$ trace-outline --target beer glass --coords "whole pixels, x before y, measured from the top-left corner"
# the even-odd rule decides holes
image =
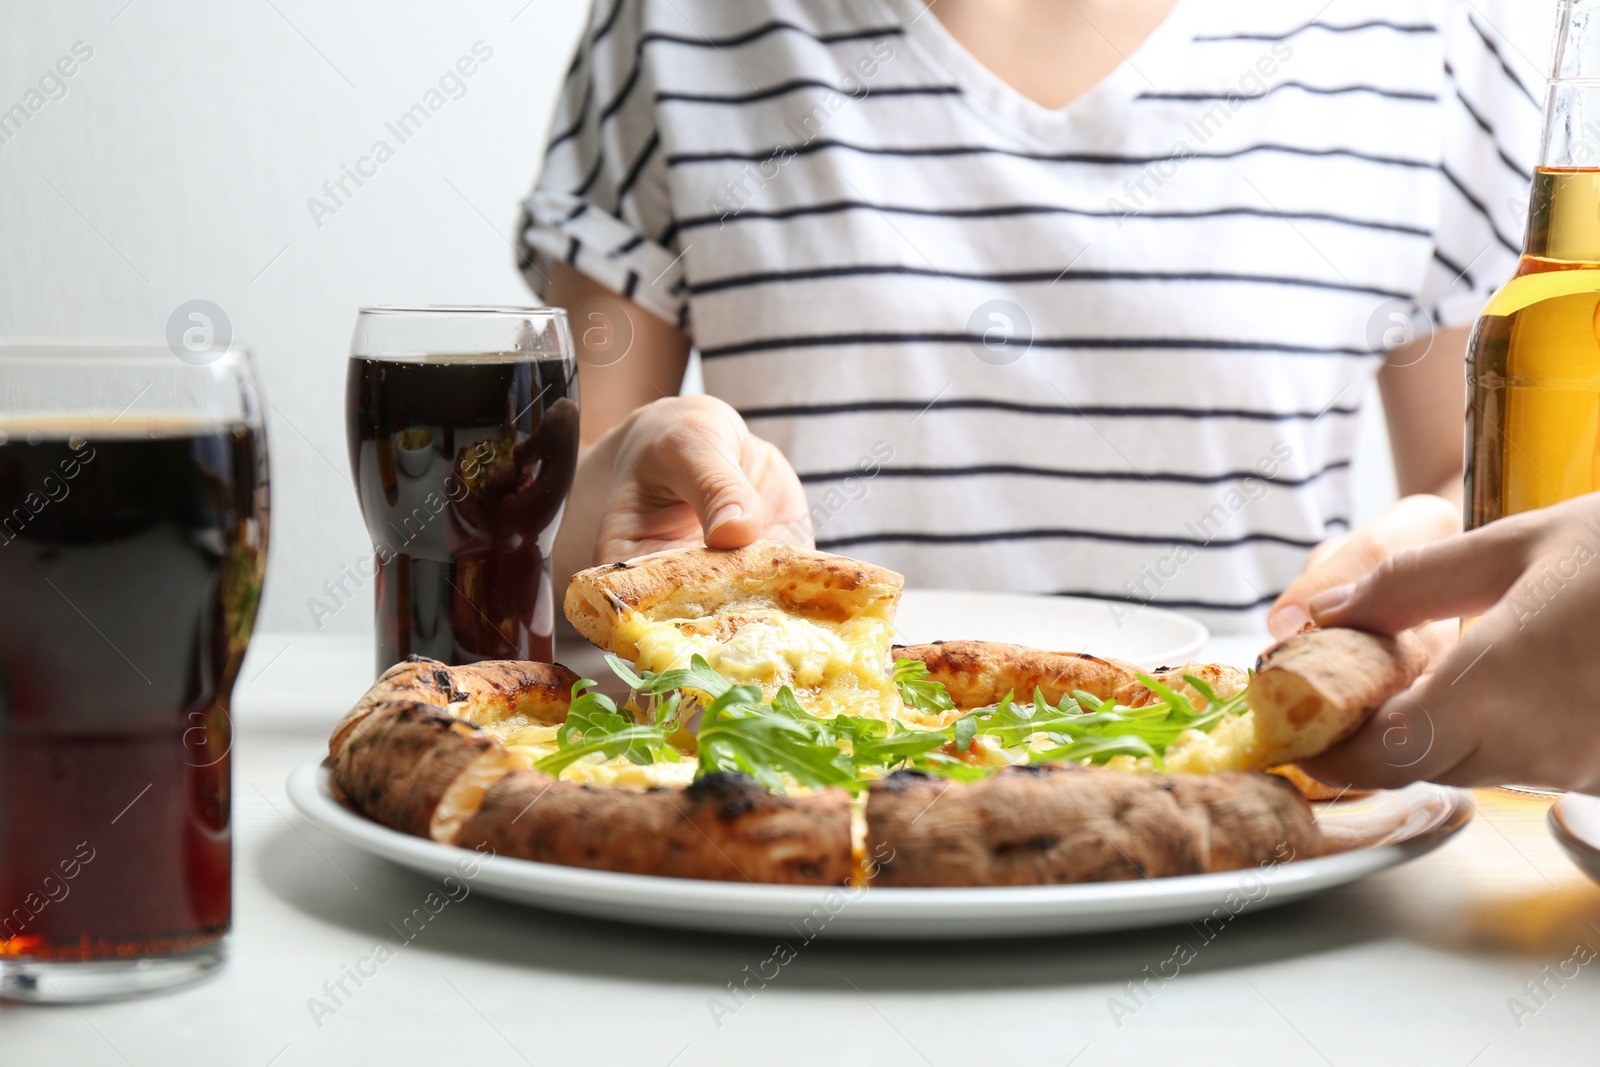
[[[256,617],[269,527],[267,461],[261,416],[247,357],[237,348],[210,353],[200,365],[177,358],[166,346],[0,342],[0,997],[77,1002],[161,989],[196,979],[221,964],[231,920],[230,700]]]

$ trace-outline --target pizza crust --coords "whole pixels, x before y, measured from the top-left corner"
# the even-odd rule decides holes
[[[1322,842],[1307,802],[1283,779],[1253,774],[1147,776],[1070,764],[1014,767],[972,785],[907,771],[872,784],[867,809],[867,851],[876,861],[875,886],[1006,886],[1124,880],[1226,871],[1320,854]]]
[[[1425,669],[1428,656],[1418,640],[1408,632],[1388,637],[1342,628],[1303,631],[1263,652],[1246,696],[1256,721],[1257,761],[1251,770],[1293,763],[1318,755],[1356,732],[1384,702],[1408,688]]]
[[[1249,677],[1243,670],[1215,664],[1193,664],[1147,672],[1132,663],[1080,653],[1046,651],[1005,643],[966,640],[894,647],[895,658],[923,661],[931,678],[942,683],[960,711],[995,705],[1009,693],[1018,701],[1031,701],[1036,686],[1052,704],[1077,691],[1086,692],[1100,700],[1111,698],[1126,706],[1141,707],[1159,698],[1137,678],[1143,673],[1191,698],[1199,708],[1205,706],[1206,698],[1185,680],[1185,675],[1198,677],[1209,685],[1221,700],[1229,699],[1244,689]]]
[[[773,794],[743,775],[715,772],[686,787],[640,791],[617,787],[593,787],[554,779],[534,771],[517,771],[490,787],[477,814],[464,825],[454,843],[469,848],[491,847],[497,854],[571,866],[668,877],[785,884],[842,885],[849,879],[851,858],[849,795],[839,789],[797,798]]]

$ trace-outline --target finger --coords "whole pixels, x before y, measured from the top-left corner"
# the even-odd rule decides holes
[[[1423,495],[1405,498],[1373,524],[1354,532],[1326,540],[1313,551],[1301,576],[1293,581],[1275,603],[1268,617],[1268,630],[1280,641],[1298,631],[1311,617],[1310,600],[1323,591],[1356,582],[1398,550],[1443,539],[1460,530],[1460,517],[1455,507],[1439,497]]]
[[[1459,535],[1433,545],[1403,551],[1382,562],[1375,570],[1356,584],[1328,589],[1310,600],[1310,614],[1319,625],[1342,626],[1390,633],[1418,626],[1425,622],[1479,614],[1494,605],[1523,573],[1528,565],[1529,542],[1523,525],[1507,519],[1466,535]]]
[[[705,542],[698,519],[685,502],[677,501],[663,504],[657,500],[645,500],[638,485],[625,483],[616,487],[608,499],[597,530],[593,565],[604,565],[667,549],[697,547]]]
[[[747,439],[745,467],[762,498],[765,523],[761,536],[803,548],[812,548],[814,544],[814,530],[805,492],[793,467],[776,447],[759,438],[751,437]]]
[[[662,436],[648,475],[677,499],[688,505],[697,517],[707,545],[718,548],[737,548],[753,543],[760,536],[764,523],[764,509],[760,493],[741,467],[745,433],[730,420],[696,415],[685,419],[683,424]]]
[[[1354,532],[1346,532],[1325,539],[1312,549],[1305,562],[1304,570],[1308,572],[1317,568],[1335,553],[1348,544],[1354,535]]]
[[[1355,582],[1378,565],[1384,558],[1384,551],[1366,535],[1352,535],[1331,552],[1314,569],[1309,569],[1292,582],[1274,604],[1268,616],[1268,629],[1276,640],[1283,640],[1299,631],[1311,618],[1309,600],[1327,589]]]

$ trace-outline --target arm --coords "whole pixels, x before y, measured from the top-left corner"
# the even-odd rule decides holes
[[[688,359],[689,339],[661,318],[594,281],[562,262],[555,265],[547,294],[549,303],[567,310],[577,356],[580,404],[580,457],[554,550],[554,588],[563,591],[572,574],[595,563],[596,536],[610,491],[619,435],[608,435],[635,410],[657,399],[678,394]]]
[[[577,352],[581,410],[581,444],[586,450],[635,410],[663,397],[678,396],[688,362],[690,341],[680,330],[636,303],[608,289],[564,263],[556,263],[547,295],[551,305],[566,308]]]
[[[549,302],[567,309],[577,351],[581,406],[579,463],[555,545],[553,579],[562,591],[576,570],[665,548],[704,543],[717,547],[740,547],[763,536],[809,546],[810,530],[803,489],[788,462],[773,446],[749,433],[741,417],[724,402],[707,396],[678,397],[690,346],[683,333],[657,316],[560,263],[551,280]]]
[[[1427,493],[1447,499],[1459,509],[1462,499],[1464,417],[1466,402],[1463,368],[1471,329],[1463,328],[1440,332],[1432,338],[1395,350],[1378,374],[1400,497]]]
[[[1392,351],[1378,375],[1401,499],[1388,512],[1364,528],[1331,538],[1312,552],[1302,573],[1276,602],[1267,620],[1274,637],[1282,638],[1298,630],[1309,617],[1308,600],[1322,590],[1359,580],[1398,550],[1442,539],[1461,530],[1462,473],[1465,397],[1462,369],[1470,330],[1455,328]],[[1442,652],[1449,642],[1448,626],[1425,635],[1431,653]]]

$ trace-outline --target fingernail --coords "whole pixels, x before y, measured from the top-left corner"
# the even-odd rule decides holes
[[[707,529],[708,533],[729,522],[735,521],[745,516],[744,509],[737,503],[724,506],[712,515]]]
[[[1291,603],[1274,612],[1269,618],[1269,628],[1275,637],[1286,638],[1298,632],[1308,620],[1307,612],[1298,604]]]
[[[1308,604],[1313,619],[1336,611],[1350,601],[1355,590],[1355,584],[1346,584],[1327,589],[1310,598]]]

